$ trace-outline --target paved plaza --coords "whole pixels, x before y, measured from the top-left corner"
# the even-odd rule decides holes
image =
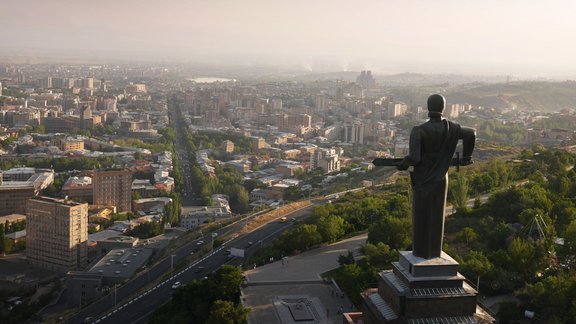
[[[248,320],[250,324],[297,323],[342,323],[342,316],[338,313],[352,311],[354,307],[348,298],[332,282],[322,280],[321,274],[339,267],[338,261],[339,255],[347,255],[349,250],[358,256],[357,249],[366,242],[367,234],[355,237],[297,255],[246,271],[247,286],[242,289],[243,306],[251,308]]]

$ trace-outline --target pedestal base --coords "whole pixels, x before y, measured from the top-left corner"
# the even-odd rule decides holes
[[[476,306],[476,299],[477,291],[465,282],[465,277],[457,272],[458,263],[444,252],[439,258],[427,259],[416,257],[409,251],[401,251],[399,262],[393,262],[393,270],[384,271],[379,274],[378,289],[367,290],[363,294],[363,317],[365,323],[493,323],[494,319]]]

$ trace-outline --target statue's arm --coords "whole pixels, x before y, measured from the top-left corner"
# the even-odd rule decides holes
[[[414,127],[410,133],[409,148],[409,155],[405,156],[401,163],[397,167],[398,170],[406,170],[409,166],[413,166],[419,163],[421,159],[421,133],[418,127]]]
[[[461,127],[460,137],[463,142],[463,150],[462,154],[461,165],[467,165],[472,163],[472,159],[471,157],[474,149],[476,137],[476,133],[475,129],[466,127]]]

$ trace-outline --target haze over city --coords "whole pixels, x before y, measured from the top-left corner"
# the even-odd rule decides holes
[[[228,1],[193,1],[171,0],[161,2],[136,0],[87,2],[64,0],[50,1],[24,0],[16,2],[9,1],[2,4],[3,17],[0,23],[0,55],[11,57],[19,55],[119,59],[200,62],[215,64],[261,64],[315,71],[339,71],[369,69],[379,73],[419,72],[434,73],[514,74],[527,76],[568,77],[576,73],[570,59],[576,55],[576,44],[571,40],[576,30],[572,15],[576,4],[570,1],[433,1],[386,1],[366,0],[350,2],[320,1]]]
[[[0,323],[197,324],[314,323],[573,323],[576,313],[576,83],[574,2],[557,1],[360,0],[356,1],[298,0],[126,0],[76,1],[4,0],[0,6],[0,263]]]

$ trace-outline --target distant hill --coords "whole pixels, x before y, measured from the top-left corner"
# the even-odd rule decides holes
[[[567,108],[576,108],[576,81],[555,82],[529,81],[525,82],[518,82],[491,84],[480,85],[463,89],[461,87],[452,89],[446,93],[447,101],[455,103],[467,103],[497,108],[508,108],[515,107],[519,109],[537,111],[552,112]]]
[[[557,82],[539,81],[519,81],[507,83],[472,83],[459,85],[447,84],[393,87],[389,90],[394,100],[405,102],[411,105],[420,105],[425,106],[427,97],[433,93],[439,93],[444,95],[449,103],[467,103],[476,106],[482,106],[502,109],[514,107],[523,110],[553,112],[568,108],[576,108],[576,81]]]

